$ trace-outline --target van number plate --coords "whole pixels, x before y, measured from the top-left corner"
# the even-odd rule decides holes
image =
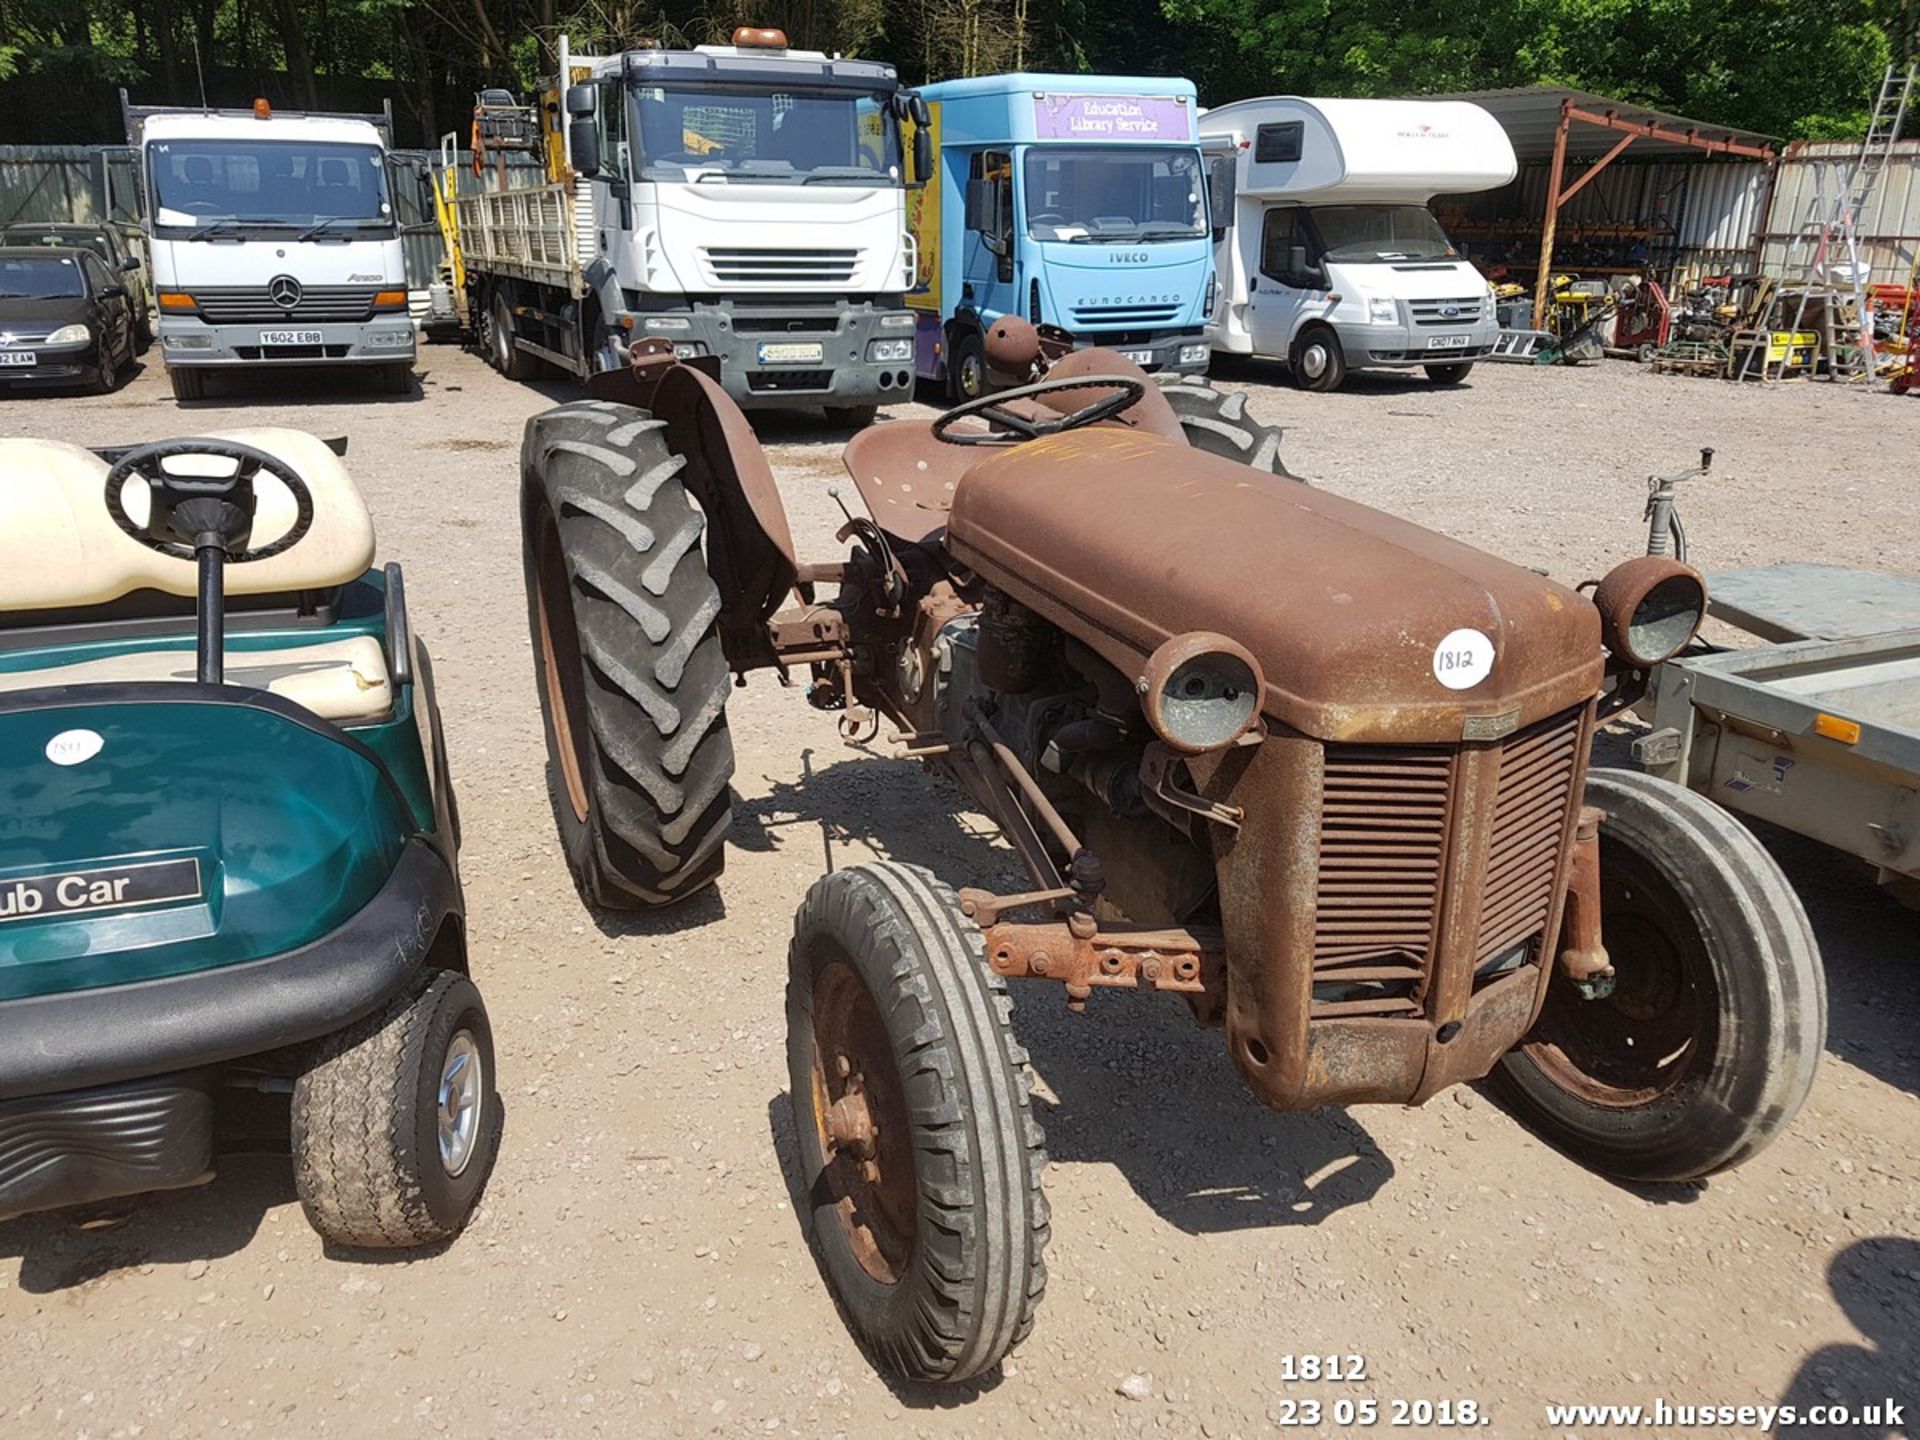
[[[308,346],[323,344],[323,332],[317,329],[305,330],[263,330],[260,335],[260,343],[264,346]]]
[[[199,899],[202,895],[199,861],[191,858],[81,869],[0,882],[0,923],[124,909],[131,907]]]
[[[1468,335],[1450,335],[1430,338],[1427,345],[1428,350],[1447,349],[1463,349],[1468,347],[1470,339]]]
[[[36,362],[36,355],[30,352],[0,351],[0,366],[20,367],[25,366],[33,366]]]
[[[764,342],[757,346],[758,361],[763,364],[798,363],[819,363],[823,357],[823,345],[819,342]]]

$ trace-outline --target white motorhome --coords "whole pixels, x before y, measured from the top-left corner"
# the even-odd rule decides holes
[[[1218,156],[1232,155],[1233,223],[1219,243],[1217,264],[1222,293],[1215,310],[1211,342],[1216,352],[1284,359],[1303,388],[1332,391],[1354,369],[1423,366],[1434,381],[1457,384],[1492,347],[1498,329],[1489,284],[1458,253],[1426,206],[1432,196],[1494,188],[1513,180],[1517,164],[1508,136],[1488,111],[1466,102],[1267,97],[1227,104],[1201,116],[1202,145]],[[1215,165],[1216,184],[1226,179],[1227,165]]]
[[[415,345],[397,217],[389,194],[387,160],[392,116],[275,113],[263,99],[249,110],[130,106],[122,92],[123,111],[135,157],[151,263],[157,331],[174,395],[183,400],[202,396],[206,374],[221,367],[274,365],[374,367],[389,391],[410,391]]]

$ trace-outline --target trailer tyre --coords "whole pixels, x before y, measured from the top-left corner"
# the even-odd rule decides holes
[[[1297,384],[1304,389],[1317,392],[1330,392],[1338,389],[1344,380],[1347,367],[1337,333],[1325,325],[1315,324],[1304,328],[1296,338],[1289,361],[1291,372]]]
[[[683,899],[717,879],[723,869],[734,758],[725,710],[731,678],[716,628],[721,598],[701,555],[704,518],[679,477],[686,461],[667,449],[663,423],[634,407],[597,400],[570,403],[529,420],[522,450],[522,518],[530,629],[549,757],[549,786],[563,851],[587,901],[615,910],[657,908]]]
[[[886,861],[843,869],[816,882],[798,911],[789,956],[787,1012],[790,1089],[804,1198],[798,1208],[817,1260],[854,1336],[888,1375],[911,1381],[958,1382],[993,1368],[1030,1332],[1045,1285],[1049,1216],[1041,1185],[1045,1140],[1033,1110],[1027,1055],[1013,1036],[1007,982],[988,967],[982,931],[961,912],[956,896],[924,870]]]
[[[1810,1090],[1825,1042],[1828,1002],[1818,949],[1802,907],[1778,866],[1746,828],[1720,807],[1682,787],[1636,772],[1597,768],[1588,777],[1586,801],[1607,812],[1600,831],[1602,938],[1617,972],[1612,994],[1584,1000],[1572,983],[1556,975],[1532,1033],[1495,1070],[1495,1085],[1516,1114],[1550,1142],[1603,1173],[1634,1181],[1687,1182],[1736,1166],[1760,1151],[1791,1122]]]
[[[1240,462],[1265,473],[1296,480],[1301,478],[1288,471],[1280,455],[1284,429],[1258,421],[1248,411],[1246,393],[1222,391],[1201,376],[1156,376],[1161,393],[1174,411],[1192,448]]]

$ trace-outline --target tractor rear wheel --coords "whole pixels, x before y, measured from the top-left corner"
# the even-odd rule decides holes
[[[1041,1186],[1045,1141],[1033,1111],[1027,1056],[1012,1034],[1005,980],[988,968],[982,931],[962,913],[954,893],[923,870],[885,861],[843,869],[816,882],[798,912],[789,957],[787,1037],[791,1100],[804,1194],[800,1215],[822,1270],[855,1337],[887,1374],[909,1381],[961,1381],[993,1368],[1029,1333],[1044,1289],[1048,1212]]]
[[[1748,830],[1720,807],[1682,787],[1635,772],[1597,768],[1589,776],[1585,801],[1607,812],[1600,831],[1602,938],[1616,972],[1611,994],[1590,1000],[1557,975],[1534,1030],[1494,1071],[1497,1087],[1516,1114],[1549,1141],[1602,1173],[1635,1181],[1688,1181],[1736,1166],[1760,1151],[1791,1122],[1811,1088],[1826,1038],[1826,989],[1817,946],[1801,905],[1779,868]]]
[[[529,420],[522,455],[522,516],[530,630],[549,755],[549,786],[564,853],[587,901],[610,909],[651,909],[683,899],[719,878],[731,818],[729,785],[735,762],[725,712],[731,678],[716,628],[721,598],[701,555],[704,519],[679,477],[686,461],[667,449],[663,423],[634,407],[596,400],[570,403]]]
[[[1248,412],[1245,392],[1225,392],[1200,376],[1159,376],[1160,392],[1174,411],[1192,448],[1238,461],[1263,472],[1290,479],[1301,479],[1286,469],[1280,453],[1284,429],[1258,421]]]

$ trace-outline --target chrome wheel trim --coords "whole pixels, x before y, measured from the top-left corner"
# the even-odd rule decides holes
[[[465,1171],[477,1150],[484,1110],[485,1080],[482,1058],[472,1033],[464,1028],[454,1035],[443,1057],[436,1098],[438,1149],[441,1163],[448,1176],[456,1179]]]

